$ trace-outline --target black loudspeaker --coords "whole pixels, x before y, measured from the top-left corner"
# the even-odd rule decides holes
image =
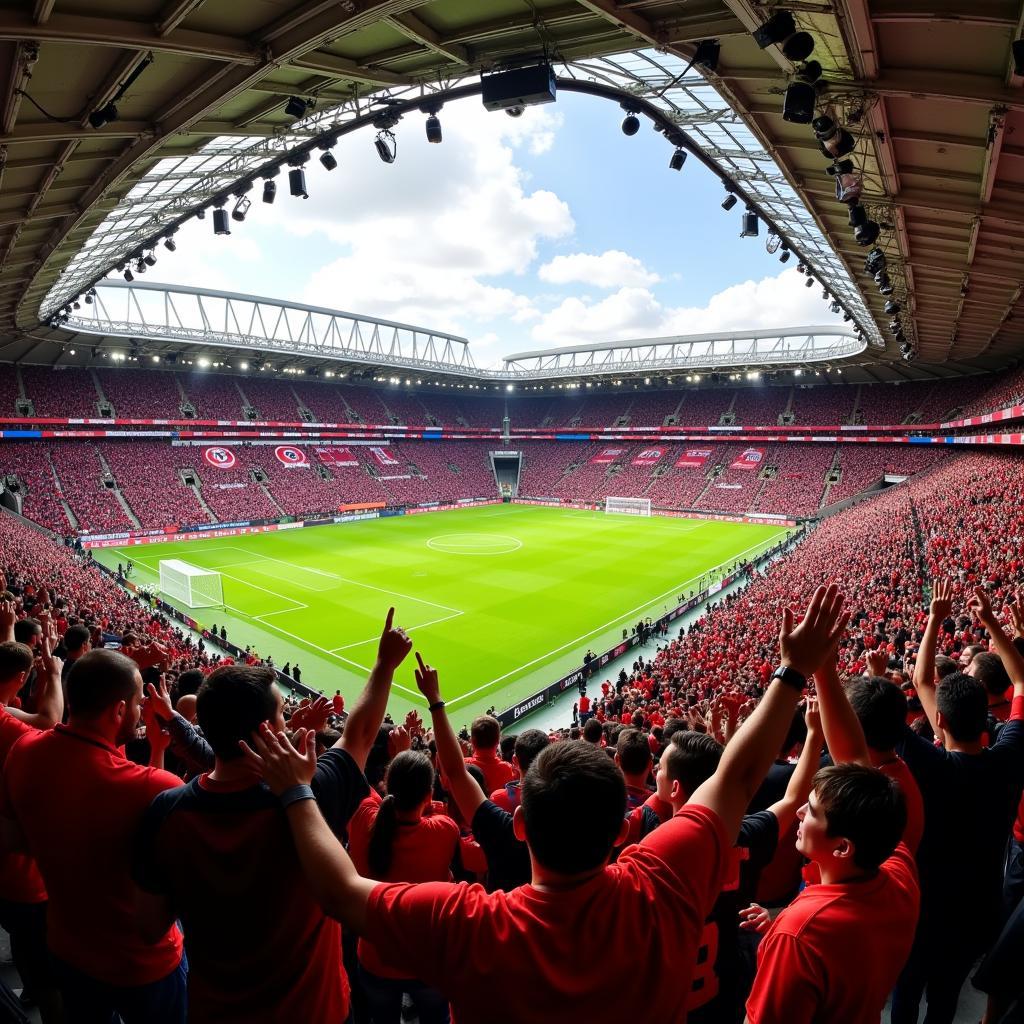
[[[482,77],[482,100],[485,108],[492,111],[535,104],[554,102],[556,98],[556,84],[554,69],[548,63],[486,75]]]
[[[802,82],[793,82],[787,88],[785,93],[782,119],[797,124],[810,124],[814,115],[815,91],[812,85]]]

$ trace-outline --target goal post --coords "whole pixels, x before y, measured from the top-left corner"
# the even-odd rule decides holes
[[[219,572],[202,568],[177,559],[169,559],[159,561],[160,579],[160,589],[166,596],[180,601],[190,608],[223,606],[222,576]]]
[[[635,498],[608,496],[605,500],[605,513],[622,514],[651,517],[651,500],[647,498]]]

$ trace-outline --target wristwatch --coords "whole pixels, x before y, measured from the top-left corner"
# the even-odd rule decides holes
[[[801,692],[804,690],[807,684],[807,678],[796,670],[788,666],[779,666],[773,673],[771,678],[779,680],[789,686]]]

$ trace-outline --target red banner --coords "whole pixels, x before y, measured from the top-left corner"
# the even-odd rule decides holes
[[[663,447],[652,447],[643,449],[635,455],[631,463],[634,466],[649,466],[654,465],[661,460],[667,449]]]
[[[388,448],[380,446],[370,446],[368,449],[376,461],[381,467],[388,468],[396,467],[401,465]]]
[[[590,460],[591,464],[609,464],[614,462],[623,454],[624,448],[605,448]]]
[[[699,448],[685,450],[674,465],[678,468],[703,468],[707,461],[713,455],[713,450],[705,448]]]
[[[275,454],[279,462],[288,468],[309,468],[308,458],[304,450],[296,446],[284,445],[275,447]]]
[[[235,455],[229,448],[221,447],[212,447],[205,449],[203,455],[204,461],[209,465],[213,467],[226,470],[234,468],[236,464],[236,459]]]
[[[348,447],[319,447],[314,450],[321,463],[339,467],[353,467],[359,464],[357,459]]]
[[[765,448],[754,448],[752,447],[747,449],[738,457],[734,461],[729,468],[735,470],[757,470],[762,466],[765,453]]]

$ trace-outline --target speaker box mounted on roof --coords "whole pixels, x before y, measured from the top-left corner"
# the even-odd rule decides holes
[[[556,83],[554,70],[549,63],[543,63],[538,65],[493,73],[482,76],[482,100],[486,109],[493,111],[544,103],[554,102],[556,98]]]

